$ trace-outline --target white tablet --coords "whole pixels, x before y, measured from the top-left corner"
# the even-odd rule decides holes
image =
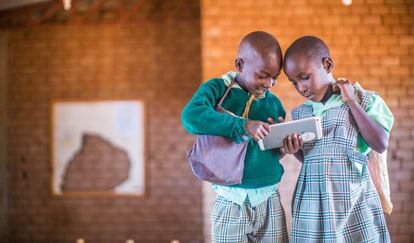
[[[270,125],[270,134],[257,142],[261,150],[265,150],[269,149],[282,147],[284,139],[289,135],[295,133],[299,134],[304,142],[313,140],[314,139],[321,139],[323,136],[321,121],[321,117],[313,117],[287,122]]]

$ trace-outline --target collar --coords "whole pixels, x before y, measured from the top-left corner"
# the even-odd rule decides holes
[[[222,75],[221,77],[224,81],[225,86],[229,86],[233,79],[235,79],[237,75],[237,72],[233,71],[231,71]],[[237,82],[235,82],[232,88],[244,89],[237,83]],[[265,98],[267,92],[268,92],[267,90],[264,94],[258,97],[255,97],[255,100]],[[249,92],[249,96],[251,95]]]
[[[333,94],[328,100],[325,104],[321,102],[317,102],[309,100],[308,99],[305,103],[304,101],[304,105],[312,106],[313,110],[313,115],[317,116],[321,116],[328,110],[335,107],[340,106],[344,104],[344,101],[342,100],[342,96],[338,94]],[[359,83],[356,83],[352,86],[354,86],[354,92],[357,99],[358,99],[358,97],[357,90],[362,89],[362,88]]]

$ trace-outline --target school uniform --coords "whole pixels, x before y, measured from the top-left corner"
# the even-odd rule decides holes
[[[212,185],[218,195],[212,213],[212,242],[287,242],[287,234],[285,216],[276,184],[279,183],[284,172],[283,167],[280,163],[278,150],[271,150],[261,151],[257,143],[250,138],[246,153],[242,184],[230,186]],[[236,72],[230,72],[219,78],[215,78],[203,83],[182,112],[183,127],[192,134],[208,134],[228,137],[240,143],[247,134],[244,128],[247,119],[214,111],[214,107],[223,96],[228,86],[236,76]],[[284,118],[286,113],[279,99],[268,90],[262,97],[254,97],[235,83],[222,103],[222,107],[238,116],[242,115],[247,103],[250,107],[247,115],[248,119],[267,122],[269,117],[277,121],[280,116]]]
[[[367,169],[368,154],[370,149],[360,134],[358,127],[347,104],[343,102],[340,95],[333,95],[326,103],[307,101],[292,111],[293,120],[301,119],[316,116],[322,117],[323,139],[305,142],[302,147],[304,159],[299,175],[292,202],[292,242],[390,242],[390,237],[386,225],[379,198]],[[361,105],[370,117],[382,126],[389,133],[393,123],[393,116],[383,100],[374,92],[363,90],[359,84],[353,85],[360,100]]]

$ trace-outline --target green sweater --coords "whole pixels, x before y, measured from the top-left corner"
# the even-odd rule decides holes
[[[243,141],[242,135],[248,135],[244,128],[247,119],[233,116],[228,114],[215,111],[215,106],[224,94],[227,88],[223,79],[216,78],[203,83],[182,111],[182,120],[183,126],[190,134],[207,134],[228,137],[238,143]],[[279,160],[279,152],[275,149],[271,150],[261,151],[257,143],[250,139],[247,150],[245,161],[243,179],[242,184],[233,186],[233,187],[250,188],[258,188],[275,184],[281,180],[284,170]],[[270,92],[266,92],[265,97],[253,100],[250,107],[248,118],[252,120],[258,120],[266,122],[269,117],[277,121],[279,116],[285,117],[286,113],[279,99]],[[221,106],[239,116],[243,113],[246,104],[250,96],[245,90],[233,87],[223,102]]]

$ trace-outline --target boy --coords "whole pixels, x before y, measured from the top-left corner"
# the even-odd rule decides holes
[[[271,34],[265,32],[257,31],[249,34],[241,41],[235,61],[237,72],[230,72],[219,78],[214,78],[201,85],[199,89],[186,106],[182,113],[182,120],[184,128],[191,134],[208,134],[228,137],[237,142],[243,141],[244,134],[252,139],[248,146],[245,161],[243,179],[242,184],[230,186],[213,185],[213,188],[218,195],[212,213],[212,242],[219,242],[284,242],[288,241],[284,212],[277,189],[277,185],[284,171],[282,166],[279,162],[279,152],[275,150],[261,151],[256,142],[269,133],[269,124],[277,120],[282,121],[285,117],[285,111],[279,99],[267,90],[275,84],[280,73],[282,65],[282,55],[279,43]],[[220,99],[233,79],[236,81],[221,106],[239,117],[248,106],[247,118],[237,117],[215,111],[214,107]]]

